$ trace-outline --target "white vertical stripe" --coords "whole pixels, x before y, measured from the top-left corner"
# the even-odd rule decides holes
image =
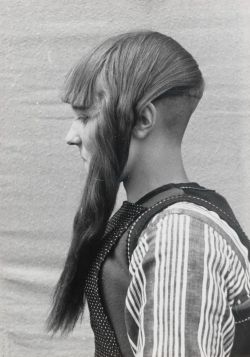
[[[228,270],[228,266],[225,253],[226,245],[224,240],[220,239],[221,237],[216,233],[218,232],[214,232],[216,247],[217,252],[218,250],[219,259],[221,259],[220,269],[217,273],[218,277],[218,284],[220,284],[223,290],[224,288],[225,290],[225,276]],[[223,312],[222,314],[223,308],[224,297],[222,294],[218,294],[218,305],[216,310],[217,312],[215,324],[217,327],[217,329],[214,334],[213,342],[212,347],[212,351],[216,357],[217,356],[220,355],[221,351],[221,347],[222,347],[220,342],[221,338],[221,334],[217,332],[221,329],[224,316]]]
[[[159,239],[160,233],[157,229],[156,233],[155,242],[155,269],[154,290],[154,314],[153,329],[154,339],[153,348],[153,352],[152,357],[157,357],[158,339],[158,316],[159,310],[158,312],[159,306],[158,308],[159,283],[158,278],[159,280],[159,263],[160,265],[159,258],[159,251],[160,247],[159,246],[160,241]]]
[[[171,261],[170,256],[171,258],[172,240],[172,235],[173,217],[174,216],[170,215],[168,220],[168,224],[166,228],[167,249],[166,254],[165,278],[164,282],[165,284],[164,290],[165,294],[165,307],[163,316],[165,324],[164,345],[163,355],[168,357],[168,351],[167,353],[168,348],[169,334],[169,296],[168,298],[169,292],[169,282],[171,274],[170,263]]]
[[[208,322],[209,320],[209,316],[208,301],[211,301],[212,295],[212,287],[210,279],[209,279],[211,275],[211,262],[210,264],[211,255],[210,238],[210,234],[209,229],[206,224],[206,231],[207,229],[206,235],[207,243],[207,247],[206,247],[208,252],[207,255],[207,262],[206,260],[207,272],[208,278],[206,282],[208,287],[207,291],[207,295],[204,302],[204,306],[205,322],[203,326],[203,330],[202,339],[203,350],[206,356],[208,356],[207,352],[207,348],[205,336],[209,335],[209,326]]]
[[[209,279],[212,286],[212,293],[211,300],[207,300],[207,308],[210,313],[209,318],[209,333],[207,337],[205,335],[204,337],[207,341],[207,345],[206,349],[208,354],[211,354],[211,356],[219,356],[217,353],[215,354],[214,350],[219,348],[215,345],[216,337],[216,328],[220,331],[220,327],[218,325],[218,310],[220,311],[220,315],[224,316],[225,308],[225,304],[220,305],[221,301],[220,296],[220,289],[217,284],[219,280],[218,273],[223,257],[220,255],[219,251],[218,240],[215,238],[214,231],[210,226],[209,230],[210,250],[211,257],[209,261],[210,265],[210,274]],[[221,339],[216,342],[221,345]],[[211,311],[214,311],[214,314],[211,314]]]
[[[166,242],[167,238],[165,232],[166,234],[166,224],[167,224],[166,220],[162,220],[158,223],[160,224],[158,229],[160,233],[157,239],[159,239],[159,245],[160,249],[159,254],[159,262],[160,260],[159,267],[160,273],[158,278],[159,280],[159,293],[158,291],[159,296],[159,300],[158,319],[159,323],[157,326],[159,336],[158,349],[158,354],[156,354],[160,357],[162,356],[163,340],[164,318],[164,308],[165,298],[164,294],[165,276],[164,278],[165,272],[165,265],[166,255],[165,251],[166,247]]]
[[[177,220],[178,216],[176,215],[177,214],[173,215],[173,229],[171,238],[173,242],[173,246],[170,267],[170,280],[169,289],[170,291],[169,296],[170,294],[169,301],[169,339],[168,344],[169,342],[169,347],[168,352],[169,356],[173,356],[174,350],[174,342],[173,338],[175,321],[174,316],[174,303],[175,299],[174,292],[175,277],[176,271],[175,272],[176,264],[176,257],[177,235]]]
[[[142,263],[139,268],[140,269],[143,280],[143,284],[142,299],[142,303],[140,313],[140,320],[141,324],[140,325],[139,334],[140,348],[141,356],[143,357],[143,352],[145,345],[145,339],[144,320],[144,308],[146,304],[146,278],[143,270]]]
[[[181,277],[183,263],[182,259],[183,247],[184,225],[183,227],[183,216],[177,216],[178,218],[178,225],[177,248],[176,271],[175,283],[176,282],[174,294],[175,298],[174,309],[174,317],[175,321],[174,332],[174,346],[173,344],[174,351],[174,355],[178,357],[179,355],[179,349],[180,345],[179,334],[181,326],[180,325],[180,313],[181,315],[180,306],[180,302],[183,292],[181,289],[182,275]]]
[[[213,356],[211,347],[211,343],[213,338],[214,320],[213,322],[214,314],[211,314],[210,308],[211,309],[215,309],[217,302],[216,298],[218,297],[216,293],[217,293],[217,289],[214,288],[216,270],[218,269],[218,261],[216,258],[214,242],[214,238],[213,231],[210,226],[209,230],[208,235],[209,233],[209,238],[210,254],[208,262],[209,276],[209,291],[210,293],[206,302],[206,311],[208,330],[207,336],[203,334],[204,343],[207,354],[211,355],[211,357]]]
[[[189,248],[190,226],[190,221],[191,221],[189,216],[186,216],[185,219],[184,241],[183,243],[184,245],[183,269],[182,277],[183,281],[181,300],[180,313],[181,338],[180,355],[181,357],[185,357],[185,325],[186,303],[187,284],[188,270],[188,262]]]
[[[202,356],[206,357],[205,350],[203,344],[203,340],[202,338],[204,325],[206,320],[205,313],[205,303],[207,296],[207,286],[208,272],[207,268],[208,250],[208,242],[207,244],[208,238],[208,228],[206,224],[204,227],[204,238],[203,236],[204,242],[204,265],[203,282],[202,289],[201,310],[201,314],[199,326],[198,331],[198,343],[201,355]]]

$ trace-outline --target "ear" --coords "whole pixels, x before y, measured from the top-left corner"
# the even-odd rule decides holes
[[[151,103],[149,103],[143,110],[140,117],[137,120],[136,124],[133,129],[132,134],[134,136],[139,139],[142,139],[146,137],[151,132],[154,127],[156,121],[157,115],[157,111],[155,106]]]

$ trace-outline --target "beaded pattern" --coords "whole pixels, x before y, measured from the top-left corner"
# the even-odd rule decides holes
[[[136,218],[146,210],[147,208],[125,201],[122,206],[113,216],[108,223],[104,236],[104,243],[102,247],[99,251],[90,269],[87,279],[85,289],[90,315],[90,322],[95,338],[95,357],[122,357],[118,343],[112,326],[109,318],[104,308],[102,300],[99,277],[102,264],[109,253],[124,233]]]
[[[250,320],[250,316],[244,319],[239,321],[235,321],[235,324],[240,324],[246,322]]]

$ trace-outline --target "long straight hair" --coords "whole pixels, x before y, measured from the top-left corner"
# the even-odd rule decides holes
[[[90,164],[87,178],[80,203],[74,219],[72,240],[63,270],[55,289],[52,307],[47,323],[47,329],[54,332],[61,330],[63,334],[71,331],[84,310],[85,302],[85,286],[89,269],[105,238],[104,234],[106,225],[114,207],[122,173],[127,161],[132,130],[146,105],[162,95],[170,94],[172,90],[189,95],[201,98],[203,91],[203,78],[195,59],[181,45],[171,38],[161,33],[150,31],[138,31],[123,34],[108,39],[92,51],[87,58],[81,59],[70,72],[66,81],[63,97],[63,101],[83,110],[91,117],[91,111],[97,111],[98,118],[95,136],[95,149]]]

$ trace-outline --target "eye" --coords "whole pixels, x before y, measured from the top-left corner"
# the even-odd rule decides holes
[[[82,115],[77,118],[77,119],[84,123],[85,125],[89,119],[89,116],[85,115]]]

